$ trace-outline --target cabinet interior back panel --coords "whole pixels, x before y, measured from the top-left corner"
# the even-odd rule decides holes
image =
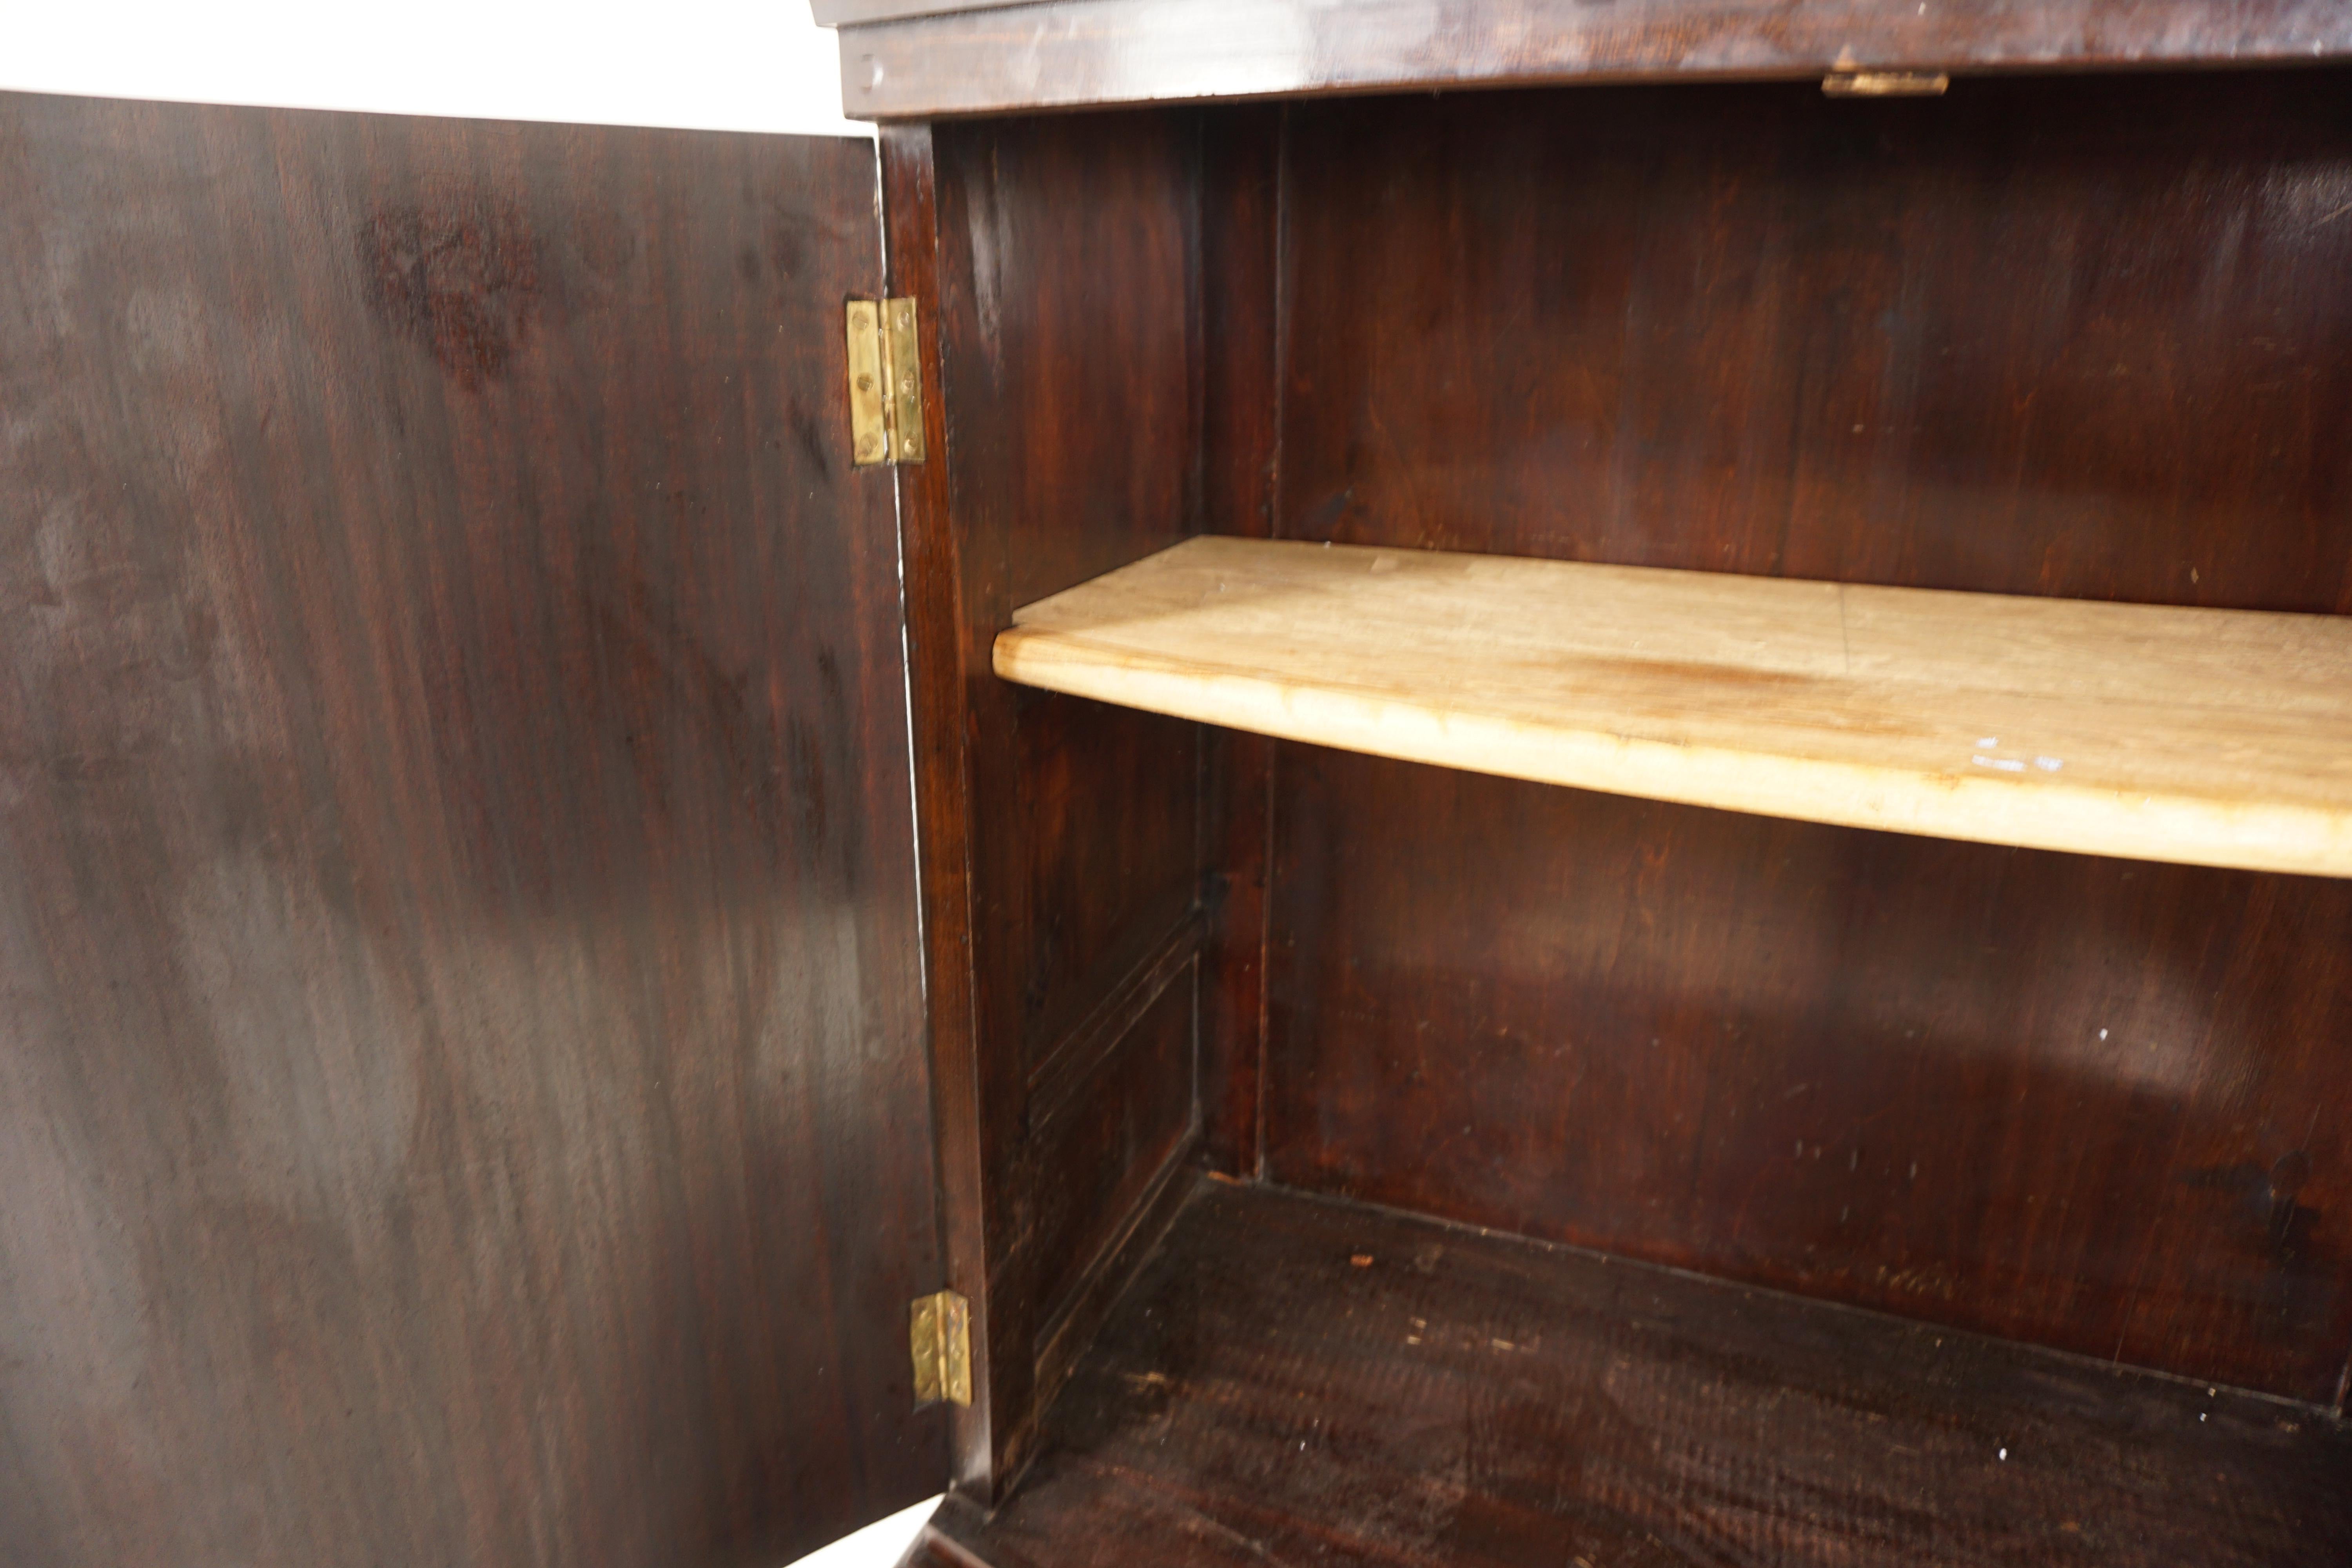
[[[1293,106],[1284,146],[1279,536],[2026,595],[2343,614],[2352,604],[2352,76],[2311,73],[1957,82],[1943,100],[1856,103],[1788,86],[1571,90]],[[1604,797],[1285,745],[1276,760],[1265,1148],[1275,1178],[2308,1399],[2336,1400],[2351,1338],[2352,883],[1934,843]]]

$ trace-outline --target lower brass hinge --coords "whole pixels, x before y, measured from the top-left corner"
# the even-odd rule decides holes
[[[852,300],[846,305],[847,358],[854,466],[922,462],[926,456],[916,309],[912,298],[878,300]]]
[[[950,1289],[917,1299],[910,1307],[910,1339],[915,1374],[915,1398],[918,1405],[943,1400],[969,1407],[971,1402],[969,1305],[965,1298]]]

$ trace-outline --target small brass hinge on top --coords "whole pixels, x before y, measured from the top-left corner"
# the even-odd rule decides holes
[[[969,1305],[965,1298],[950,1289],[917,1299],[910,1307],[910,1339],[915,1374],[915,1399],[919,1405],[944,1400],[968,1407],[971,1402]]]
[[[1911,70],[1839,69],[1822,78],[1822,91],[1830,97],[1865,98],[1943,96],[1950,85],[1948,73]]]
[[[846,303],[847,361],[854,466],[922,462],[926,456],[916,309],[912,298],[878,300],[852,300]]]

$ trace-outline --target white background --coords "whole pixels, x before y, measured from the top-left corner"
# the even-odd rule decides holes
[[[489,118],[870,136],[870,127],[842,119],[835,36],[814,26],[804,0],[404,0],[391,6],[323,4],[311,0],[0,0],[0,89]],[[803,1561],[808,1568],[892,1568],[933,1505],[928,1501]]]
[[[0,88],[121,97],[529,120],[866,135],[870,128],[842,120],[835,37],[812,22],[806,0],[415,0],[367,5],[295,0],[0,0]]]

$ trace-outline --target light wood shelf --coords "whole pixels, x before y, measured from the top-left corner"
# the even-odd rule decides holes
[[[2099,855],[2332,876],[2352,875],[2352,618],[2111,605],[1472,555],[1201,537],[1020,610],[993,649],[998,674],[1030,686],[1350,751],[1572,786],[1832,824]]]

